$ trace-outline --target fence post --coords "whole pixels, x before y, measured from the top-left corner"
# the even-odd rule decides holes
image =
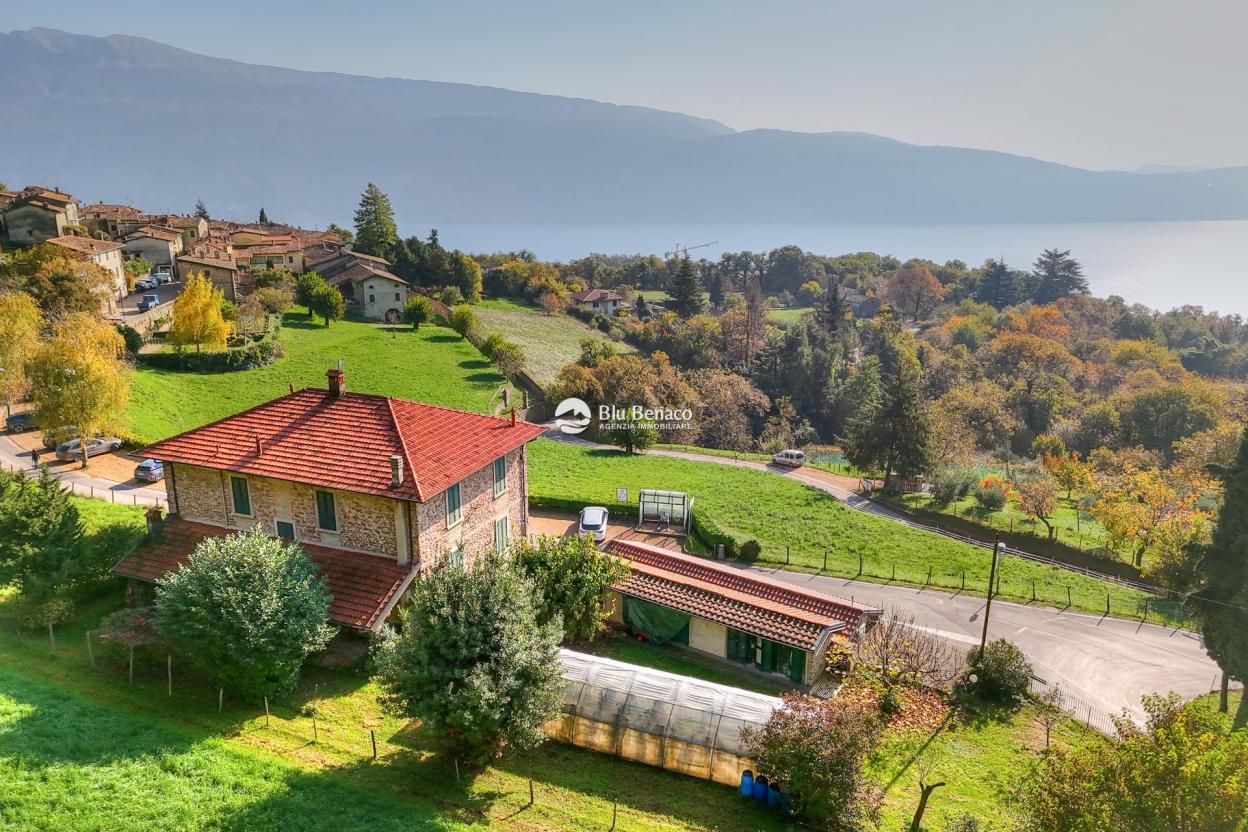
[[[1106,607],[1105,614],[1107,617],[1110,613],[1110,594],[1107,590],[1106,597]]]
[[[828,550],[825,548],[823,559],[823,564],[822,571],[827,571]]]
[[[312,723],[314,731],[314,744],[319,742],[319,734],[316,715],[316,710],[314,707],[311,715],[312,719]]]
[[[172,658],[171,653],[167,655],[167,678],[168,696],[172,698]]]
[[[223,688],[219,688],[218,703],[218,712],[220,715],[223,711]]]
[[[375,760],[377,759],[377,748],[375,734],[375,730],[370,728],[370,736],[372,747],[372,759]]]
[[[896,575],[895,560],[891,566],[891,576],[890,580],[895,581]]]
[[[864,572],[864,558],[863,554],[859,551],[859,567],[858,571],[857,576],[862,576]],[[826,553],[825,558],[826,560]]]
[[[268,701],[267,696],[263,697],[265,716],[265,726],[267,729],[270,725],[270,718],[269,705]]]
[[[534,805],[535,801],[534,781],[531,777],[529,780],[529,806]]]
[[[87,650],[91,666],[95,667],[95,661],[93,653],[92,636],[92,631],[88,630],[86,636]]]
[[[129,683],[133,684],[134,668],[134,648],[132,644],[129,648]]]
[[[930,564],[929,567],[926,584],[924,585],[931,585],[932,581],[933,572],[933,568]]]
[[[1066,588],[1068,599],[1068,607],[1074,606],[1073,605],[1071,589],[1068,584]]]
[[[50,649],[52,653],[56,653],[56,643],[54,633],[54,626],[50,621],[48,624],[48,631],[50,642]]]
[[[1036,583],[1034,579],[1032,579],[1031,581],[1032,597],[1031,599],[1034,603],[1037,599],[1036,590]]]

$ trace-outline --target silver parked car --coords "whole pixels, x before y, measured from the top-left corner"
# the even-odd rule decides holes
[[[86,453],[87,457],[113,452],[122,446],[122,439],[115,437],[86,439]],[[57,459],[67,461],[80,460],[83,455],[82,439],[73,439],[57,445],[55,454]]]
[[[605,540],[608,523],[608,511],[605,507],[597,506],[588,506],[581,511],[578,526],[578,534],[587,535],[592,535],[595,542],[601,542]]]

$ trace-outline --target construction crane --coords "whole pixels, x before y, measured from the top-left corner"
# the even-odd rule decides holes
[[[718,241],[713,241],[691,246],[683,246],[678,243],[673,250],[664,254],[665,259],[677,256],[681,256],[688,258],[689,251],[716,245]]]

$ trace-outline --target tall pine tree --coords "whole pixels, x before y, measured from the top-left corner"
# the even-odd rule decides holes
[[[202,199],[198,199],[195,206],[194,215],[197,218],[208,220],[210,218],[208,210],[203,200]]]
[[[398,234],[393,211],[388,197],[374,184],[370,182],[362,195],[354,217],[356,239],[353,249],[362,253],[389,259],[398,240]]]
[[[1046,304],[1072,294],[1087,294],[1089,290],[1087,281],[1082,272],[1082,265],[1070,255],[1070,250],[1046,249],[1033,264],[1033,272],[1036,282],[1036,287],[1033,299],[1037,304]]]
[[[883,471],[886,481],[890,474],[903,478],[921,474],[930,461],[930,424],[922,393],[921,367],[912,349],[907,346],[892,347],[896,351],[895,369],[884,377],[879,394],[850,422],[846,445],[846,456],[856,467]]]
[[[1023,288],[1019,274],[1009,268],[1003,260],[990,260],[985,263],[982,275],[975,292],[976,300],[990,305],[999,310],[1017,304],[1022,300]]]
[[[836,335],[844,324],[848,316],[848,308],[842,295],[839,281],[833,278],[828,281],[827,288],[823,298],[815,307],[815,317],[818,324],[828,335]]]
[[[687,255],[682,259],[678,268],[668,285],[668,293],[671,298],[668,306],[682,318],[690,318],[703,312],[705,308],[705,301],[702,283],[693,264]]]
[[[1248,681],[1248,430],[1246,430],[1236,459],[1229,468],[1217,471],[1224,483],[1223,505],[1210,543],[1197,551],[1202,588],[1189,602],[1192,615],[1201,627],[1207,652],[1217,663],[1227,677]],[[1241,725],[1248,716],[1248,695],[1236,721]]]

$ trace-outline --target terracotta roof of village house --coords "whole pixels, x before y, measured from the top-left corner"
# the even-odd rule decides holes
[[[577,302],[591,302],[601,300],[624,300],[623,296],[615,292],[600,288],[596,288],[574,293],[570,296]]]
[[[300,542],[300,546],[325,578],[332,598],[328,617],[336,623],[359,630],[372,630],[380,625],[416,574],[413,564],[401,565],[394,559]],[[111,571],[118,576],[153,582],[170,572],[176,572],[187,560],[191,552],[205,539],[226,536],[239,530],[190,521],[174,516],[167,519],[157,533],[119,561]]]
[[[710,620],[723,625],[812,652],[831,633],[855,628],[863,616],[879,614],[878,609],[808,591],[747,571],[641,542],[615,539],[607,544],[606,551],[628,563],[631,574],[613,586],[623,594]]]
[[[424,502],[512,450],[539,436],[545,430],[539,425],[370,394],[343,392],[339,397],[324,389],[306,388],[145,448],[144,456],[172,462],[226,470],[342,490]],[[392,486],[390,458],[397,455],[404,460],[403,481]]]
[[[240,269],[232,258],[218,258],[196,255],[179,255],[177,259],[180,264],[184,262],[198,265],[202,265],[232,271],[237,271]]]
[[[137,216],[143,213],[140,209],[130,205],[122,204],[94,203],[81,208],[83,214],[89,214],[112,215],[117,216]]]
[[[86,237],[70,235],[49,238],[46,243],[55,245],[85,256],[91,256],[122,248],[121,244],[115,242]]]
[[[126,236],[124,239],[129,240],[145,237],[162,240],[166,242],[172,242],[181,238],[181,234],[172,228],[149,225],[137,229]]]

